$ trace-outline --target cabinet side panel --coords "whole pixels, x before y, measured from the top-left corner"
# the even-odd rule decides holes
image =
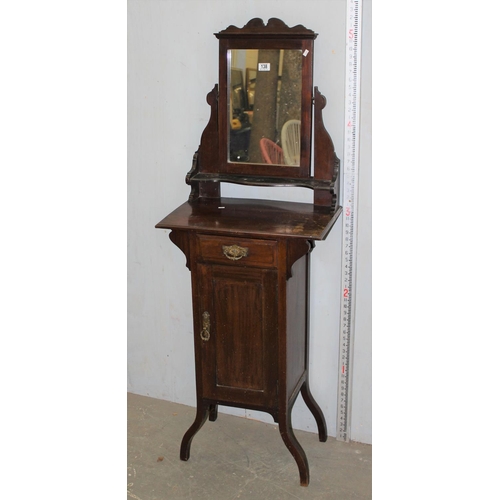
[[[307,305],[306,297],[307,289],[307,285],[306,281],[307,275],[306,269],[307,262],[306,260],[307,256],[304,256],[295,263],[292,268],[292,276],[287,282],[287,382],[288,396],[293,392],[300,378],[303,374],[306,368],[306,353],[305,349],[306,343],[307,319],[306,309]]]

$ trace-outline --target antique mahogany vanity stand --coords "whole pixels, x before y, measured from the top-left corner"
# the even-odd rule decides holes
[[[279,19],[271,18],[266,26],[261,19],[253,19],[242,28],[231,26],[215,35],[219,39],[219,82],[206,98],[212,113],[185,181],[192,187],[189,199],[155,226],[171,230],[170,238],[186,255],[187,267],[191,270],[196,365],[197,418],[181,440],[180,459],[188,461],[192,439],[207,420],[216,421],[218,404],[268,412],[278,424],[283,441],[299,466],[300,485],[307,486],[309,482],[308,458],[295,437],[291,425],[292,407],[299,393],[317,422],[320,442],[327,440],[325,417],[308,388],[309,269],[311,252],[316,240],[324,240],[342,211],[337,200],[339,163],[330,137],[323,124],[322,111],[327,101],[312,83],[313,42],[317,35],[301,25],[290,28]],[[230,158],[231,110],[234,107],[230,59],[240,56],[239,49],[247,58],[246,51],[259,51],[259,67],[268,73],[258,74],[252,125],[248,128],[256,134],[259,78],[271,77],[272,63],[260,67],[260,58],[281,52],[281,57],[299,55],[300,160],[297,165],[271,164],[248,158],[241,162]],[[314,190],[314,204],[220,197],[220,182],[229,182],[254,186],[303,186]],[[311,175],[311,142],[314,150],[314,173]],[[285,106],[283,90],[281,95],[282,110]]]

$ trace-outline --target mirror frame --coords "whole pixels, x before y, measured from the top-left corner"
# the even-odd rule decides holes
[[[309,178],[311,171],[312,119],[313,91],[313,43],[317,34],[301,25],[290,28],[280,20],[275,18],[270,19],[267,25],[258,17],[249,21],[242,29],[231,26],[215,35],[219,40],[219,89],[218,102],[219,156],[220,161],[218,167],[212,171],[224,174],[292,178]],[[301,157],[299,166],[273,165],[264,163],[232,162],[228,159],[229,141],[228,104],[228,82],[229,74],[228,51],[235,49],[295,49],[301,50],[303,55],[302,68],[301,113]]]
[[[317,34],[301,25],[290,28],[277,18],[270,19],[266,27],[260,18],[255,18],[242,28],[231,26],[215,36],[220,39],[219,62],[220,90],[218,83],[207,95],[206,100],[211,109],[209,121],[202,134],[198,150],[194,153],[191,169],[186,176],[186,183],[191,186],[190,201],[202,198],[221,198],[220,183],[227,183],[258,186],[292,186],[308,188],[314,190],[314,206],[319,208],[327,207],[333,214],[339,207],[338,198],[340,161],[335,152],[333,142],[323,123],[323,110],[327,103],[326,98],[312,83],[313,67],[313,42]],[[232,162],[228,160],[229,133],[228,118],[228,50],[244,48],[299,49],[303,52],[308,51],[302,69],[302,100],[301,159],[299,167],[295,166]],[[311,163],[311,149],[314,155],[314,168]]]

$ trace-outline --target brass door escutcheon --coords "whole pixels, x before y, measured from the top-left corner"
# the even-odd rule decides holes
[[[202,316],[202,331],[200,335],[203,341],[208,341],[210,337],[210,314],[206,311],[205,311]]]
[[[227,246],[223,245],[222,248],[224,254],[228,259],[233,260],[238,260],[242,258],[243,257],[247,257],[248,255],[248,248],[237,246],[239,245],[235,245]]]

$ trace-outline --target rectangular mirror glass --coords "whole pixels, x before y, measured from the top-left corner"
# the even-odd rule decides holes
[[[227,161],[237,163],[267,164],[286,166],[300,166],[301,146],[302,78],[302,49],[233,49],[227,51],[228,88],[228,142]]]

